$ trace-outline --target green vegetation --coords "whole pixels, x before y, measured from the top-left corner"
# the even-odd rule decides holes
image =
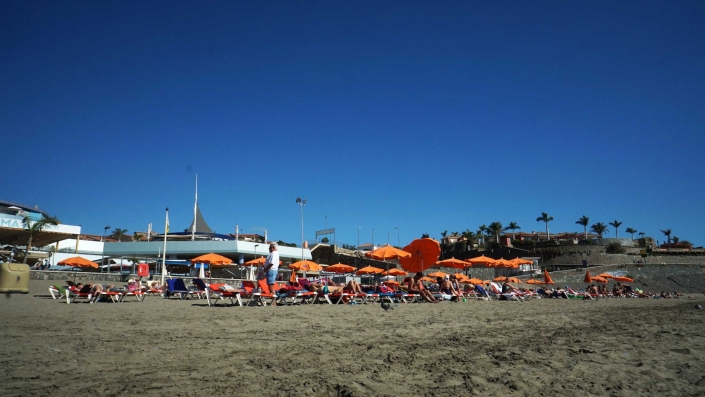
[[[587,240],[587,227],[589,224],[589,217],[583,215],[579,220],[574,223],[584,226],[584,232],[585,240]]]
[[[550,239],[550,235],[549,231],[548,222],[549,222],[555,219],[554,218],[546,213],[542,212],[541,216],[537,218],[537,222],[544,222],[545,224],[546,229],[547,239]]]
[[[29,215],[25,215],[22,220],[22,223],[27,234],[28,238],[23,259],[23,263],[27,264],[28,255],[32,245],[33,240],[36,235],[40,233],[49,226],[56,226],[61,222],[55,217],[48,217],[44,216],[40,219],[36,221],[32,221]]]
[[[606,253],[611,254],[624,254],[627,250],[622,246],[620,242],[616,241],[611,243],[606,247]]]
[[[623,223],[616,220],[614,222],[610,222],[609,225],[613,226],[615,229],[615,238],[618,238],[618,229],[622,224]]]
[[[607,226],[602,223],[598,222],[598,223],[592,225],[591,227],[591,231],[599,235],[600,238],[602,238],[604,233],[608,231]]]

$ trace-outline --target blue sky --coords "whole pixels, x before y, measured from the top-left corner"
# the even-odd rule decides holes
[[[298,196],[308,199],[304,211],[306,239],[313,240],[316,229],[336,227],[338,241],[356,245],[359,226],[361,242],[384,243],[397,244],[397,226],[402,246],[425,232],[438,239],[441,231],[477,230],[480,224],[517,222],[525,232],[545,229],[536,219],[543,211],[554,217],[551,231],[583,231],[574,221],[586,214],[592,223],[621,220],[620,237],[629,226],[663,241],[662,229],[670,228],[675,236],[702,246],[705,193],[702,176],[705,115],[705,3],[697,1],[485,2],[337,2],[234,1],[36,2],[3,3],[0,72],[0,127],[4,141],[5,170],[0,195],[5,200],[38,206],[66,223],[81,225],[84,233],[101,234],[104,226],[144,231],[150,222],[163,231],[164,208],[169,206],[172,229],[187,228],[192,217],[195,174],[199,175],[199,202],[205,218],[216,232],[262,233],[267,228],[269,238],[301,243]]]

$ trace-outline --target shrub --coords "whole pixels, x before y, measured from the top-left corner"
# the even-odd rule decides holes
[[[611,254],[624,254],[627,250],[622,246],[620,242],[616,241],[611,243],[606,247],[606,253]]]

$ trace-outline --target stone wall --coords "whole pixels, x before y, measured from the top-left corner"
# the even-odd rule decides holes
[[[705,274],[705,266],[698,264],[679,263],[681,264],[644,264],[640,265],[628,264],[597,266],[590,266],[586,269],[582,268],[551,272],[550,276],[557,286],[571,285],[573,286],[585,284],[583,283],[586,271],[590,271],[591,275],[595,276],[603,272],[607,272],[616,276],[627,276],[636,279],[664,279],[675,276],[701,275]],[[521,276],[520,279],[527,279],[530,277]]]

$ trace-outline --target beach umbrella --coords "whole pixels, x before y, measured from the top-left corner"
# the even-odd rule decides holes
[[[453,258],[437,261],[435,264],[438,266],[454,268],[459,269],[463,269],[471,266],[468,262],[461,260]]]
[[[467,281],[471,283],[472,284],[483,284],[483,280],[475,278],[471,278],[469,279],[463,281],[463,282]]]
[[[397,281],[393,280],[388,280],[383,282],[383,284],[389,285],[393,285],[397,286],[401,284]]]
[[[387,245],[365,254],[366,257],[372,258],[377,260],[381,260],[385,261],[391,259],[397,259],[410,256],[410,253],[392,246]]]
[[[421,272],[433,266],[437,260],[441,251],[439,242],[430,238],[420,238],[412,241],[409,245],[405,246],[403,250],[412,254],[409,256],[400,258],[399,260],[403,269],[409,272]]]
[[[519,266],[517,265],[516,265],[510,261],[502,258],[496,260],[496,267],[505,268],[514,268]]]
[[[439,277],[443,278],[449,275],[445,272],[437,271],[426,275],[427,277],[431,277],[435,278]]]
[[[597,276],[599,277],[605,278],[607,279],[614,278],[616,277],[611,274],[607,273],[602,273]]]
[[[603,283],[607,283],[608,281],[608,279],[600,276],[593,276],[595,277],[591,277],[591,281],[594,282]]]
[[[420,279],[420,280],[426,282],[430,282],[434,283],[437,281],[435,280],[437,279],[433,278],[426,276],[425,276]]]
[[[62,265],[75,267],[86,268],[98,268],[98,264],[80,256],[70,257],[58,262],[58,265]]]
[[[519,258],[515,258],[509,261],[518,265],[527,264],[529,265],[533,264],[533,261],[527,259]]]
[[[464,260],[469,263],[473,266],[480,265],[482,265],[486,267],[494,267],[496,264],[496,260],[492,259],[483,255],[481,256],[469,259]]]
[[[265,261],[266,263],[266,259],[265,257],[261,257],[243,263],[242,266],[257,266],[264,265]],[[279,262],[280,266],[282,263],[281,259]]]
[[[537,279],[530,279],[525,282],[528,284],[542,284],[543,282]]]
[[[340,263],[339,263],[326,267],[325,270],[327,272],[331,272],[339,274],[351,273],[351,272],[355,271],[355,267]]]
[[[213,265],[221,265],[234,263],[231,259],[214,253],[208,253],[210,254],[205,254],[192,259],[191,258],[191,263],[205,263]]]
[[[551,284],[555,284],[552,279],[546,268],[544,268],[544,284],[548,284],[547,285]]]
[[[631,282],[635,281],[631,278],[625,276],[622,276],[618,277],[613,277],[614,281],[621,282]]]
[[[584,277],[584,282],[589,284],[590,283],[592,282],[592,277],[591,279],[590,272],[588,271],[586,271],[585,278]]]
[[[523,283],[523,281],[522,280],[515,277],[509,277],[507,280],[507,282],[512,283]]]
[[[462,273],[456,273],[452,275],[454,275],[458,281],[466,279],[469,277]]]
[[[367,266],[360,269],[355,273],[358,275],[364,275],[381,274],[386,272],[382,269],[371,266]]]
[[[299,261],[291,264],[287,267],[293,271],[302,271],[306,272],[311,271],[322,271],[323,267],[312,261],[305,260],[303,261]]]
[[[400,269],[396,268],[393,268],[386,271],[382,274],[384,275],[393,276],[406,276],[409,274],[408,273]]]
[[[504,281],[508,278],[505,276],[499,276],[494,278],[491,280],[498,282]]]

